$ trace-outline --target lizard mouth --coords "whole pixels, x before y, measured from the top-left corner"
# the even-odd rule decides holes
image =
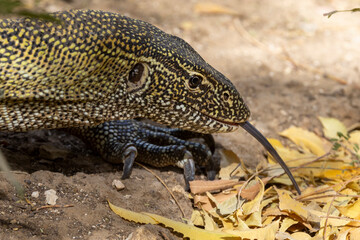
[[[243,121],[237,122],[233,122],[219,119],[202,112],[199,112],[203,115],[215,121],[225,125],[229,125],[233,127],[238,127],[243,123],[247,121],[247,118],[242,120]],[[197,110],[193,108],[193,110],[197,111],[199,110]]]

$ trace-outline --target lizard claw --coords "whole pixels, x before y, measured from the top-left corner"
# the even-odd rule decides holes
[[[183,164],[184,173],[185,183],[185,189],[187,192],[190,188],[189,182],[194,180],[195,176],[195,164],[192,155],[189,151],[186,151],[184,155]]]
[[[130,177],[135,159],[137,155],[137,150],[135,146],[130,146],[124,151],[123,156],[123,173],[121,179],[126,179]]]

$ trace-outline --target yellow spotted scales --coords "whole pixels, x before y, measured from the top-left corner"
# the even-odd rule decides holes
[[[86,10],[72,10],[72,11],[53,13],[54,18],[60,19],[60,23],[36,19],[24,18],[16,20],[0,20],[0,131],[24,131],[42,128],[54,128],[75,127],[87,125],[93,126],[106,121],[142,117],[154,120],[167,125],[205,133],[233,131],[237,128],[236,124],[245,121],[249,116],[249,111],[235,88],[228,79],[205,62],[192,47],[180,38],[167,34],[148,23],[130,18],[114,13]],[[129,80],[129,73],[140,62],[145,69],[140,80],[134,83]],[[189,82],[195,75],[202,81],[198,86],[192,87]]]

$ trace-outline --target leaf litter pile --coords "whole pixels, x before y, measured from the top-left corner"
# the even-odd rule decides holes
[[[268,139],[272,144],[291,170],[302,191],[301,196],[297,195],[289,179],[282,169],[269,154],[268,161],[261,161],[255,170],[247,169],[240,159],[231,151],[222,149],[222,156],[221,169],[219,175],[220,180],[214,181],[191,181],[190,186],[195,208],[191,218],[182,222],[177,222],[158,215],[144,212],[140,213],[133,212],[110,204],[110,208],[117,214],[127,220],[145,224],[160,224],[191,239],[288,239],[292,240],[325,239],[333,240],[360,239],[360,169],[359,165],[360,153],[360,131],[355,129],[349,132],[338,119],[318,117],[323,126],[323,136],[297,127],[291,127],[279,134],[292,142],[289,147],[283,146],[277,139]]]

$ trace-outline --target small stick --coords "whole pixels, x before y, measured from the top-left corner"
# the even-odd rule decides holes
[[[74,207],[74,205],[70,204],[68,205],[47,205],[36,208],[35,211],[38,211],[42,209],[55,208],[65,208]]]
[[[165,183],[158,175],[148,168],[141,164],[137,162],[134,162],[138,165],[142,167],[153,175],[160,181],[170,194],[178,206],[182,214],[183,219],[185,216],[185,214],[182,208],[176,198],[170,190]]]

